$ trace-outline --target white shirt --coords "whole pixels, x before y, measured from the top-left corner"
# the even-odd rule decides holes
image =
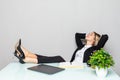
[[[85,45],[82,49],[77,51],[75,57],[75,58],[73,62],[82,63],[83,63],[84,52],[87,51],[85,50],[89,48],[93,45]]]

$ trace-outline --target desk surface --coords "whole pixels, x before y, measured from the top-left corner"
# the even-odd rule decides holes
[[[100,80],[96,75],[94,70],[89,67],[85,66],[84,69],[65,69],[65,70],[52,75],[50,75],[38,72],[28,70],[27,68],[32,66],[39,65],[37,64],[31,64],[29,63],[25,64],[21,64],[17,62],[13,62],[13,63],[8,64],[5,68],[0,71],[0,80]],[[120,80],[120,77],[111,69],[107,70],[109,71],[108,74],[105,79],[101,79],[104,80]],[[51,63],[53,64],[49,64],[47,65],[58,66],[58,64],[56,63]]]

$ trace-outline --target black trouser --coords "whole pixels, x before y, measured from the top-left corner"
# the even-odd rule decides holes
[[[55,56],[47,57],[49,56],[44,56],[36,54],[38,60],[38,64],[41,63],[52,63],[61,62],[65,62],[65,60],[60,56]]]

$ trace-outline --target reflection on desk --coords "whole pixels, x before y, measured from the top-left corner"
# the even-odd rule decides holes
[[[26,68],[31,67],[39,64],[32,64],[28,63],[24,64],[21,64],[17,62],[14,62],[7,65],[7,66],[0,71],[0,80],[100,80],[96,75],[95,71],[89,67],[88,68],[86,64],[83,65],[85,65],[83,69],[76,68],[72,69],[74,68],[65,69],[64,71],[51,75],[46,74],[38,72],[28,70],[28,69]],[[101,79],[104,80],[120,80],[120,77],[111,69],[107,70],[109,71],[108,74],[105,79]],[[46,65],[59,66],[59,64],[57,63],[50,63]]]

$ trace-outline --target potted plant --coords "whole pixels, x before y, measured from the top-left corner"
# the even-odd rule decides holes
[[[98,77],[103,78],[107,75],[108,69],[109,68],[114,65],[114,62],[112,56],[102,48],[101,49],[94,52],[92,56],[91,55],[89,60],[88,61],[88,65],[89,63],[91,67],[96,69],[96,73]]]

